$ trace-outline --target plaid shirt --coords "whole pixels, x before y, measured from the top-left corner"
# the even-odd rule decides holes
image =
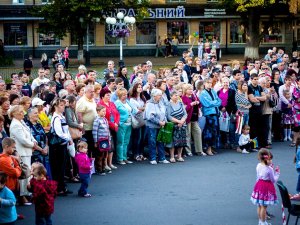
[[[35,210],[37,215],[43,216],[47,216],[51,215],[54,211],[54,200],[56,196],[57,192],[57,183],[56,181],[46,180],[37,180],[33,177],[30,181],[30,186],[31,186],[30,190],[33,194],[33,201],[35,205]]]
[[[101,138],[105,137],[110,137],[109,125],[107,120],[106,118],[102,118],[98,116],[97,116],[94,121],[93,123],[93,127],[92,134],[93,132],[94,143],[98,143],[99,138],[101,137]]]

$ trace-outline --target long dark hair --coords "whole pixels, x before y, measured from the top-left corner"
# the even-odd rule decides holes
[[[137,90],[140,85],[142,88],[142,84],[141,83],[137,83],[135,84],[134,85],[130,91],[130,97],[132,98],[136,98],[138,97],[138,93]],[[140,97],[145,104],[146,100],[146,99],[144,95],[143,96],[143,92],[141,92],[139,97]]]
[[[128,68],[125,66],[121,66],[118,71],[117,76],[118,77],[122,77],[123,76],[122,71],[124,68]],[[127,74],[126,73],[124,77],[127,78]]]

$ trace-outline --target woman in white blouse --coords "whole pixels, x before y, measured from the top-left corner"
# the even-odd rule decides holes
[[[59,195],[65,195],[71,193],[71,192],[67,190],[67,187],[64,181],[65,170],[67,154],[67,146],[73,144],[73,143],[65,117],[62,115],[65,110],[65,100],[58,98],[53,100],[52,105],[51,112],[53,113],[51,121],[51,129],[55,132],[57,136],[65,141],[61,144],[56,144],[50,145],[50,152],[49,156],[52,173],[53,180],[57,181],[58,183],[57,191]],[[51,139],[50,142],[51,144]]]
[[[40,150],[42,149],[38,146],[36,141],[32,135],[30,131],[30,129],[25,123],[23,120],[24,118],[24,110],[23,106],[19,105],[17,105],[10,108],[9,112],[9,116],[12,120],[10,127],[10,137],[14,139],[16,142],[16,150],[18,154],[21,158],[23,162],[24,163],[30,167],[31,167],[31,159],[32,153],[35,149]],[[28,205],[26,204],[30,204],[26,198],[26,196],[30,195],[27,189],[27,185],[29,182],[29,178],[25,179],[20,180],[20,195],[22,198],[22,203]]]

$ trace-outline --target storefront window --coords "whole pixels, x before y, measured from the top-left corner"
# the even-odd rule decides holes
[[[136,43],[139,44],[156,44],[156,23],[154,22],[145,22],[141,23],[137,23],[136,26]]]
[[[39,33],[39,45],[43,46],[46,45],[60,45],[60,39],[55,37],[55,34],[52,32],[50,30],[47,34]],[[42,28],[46,25],[44,24],[39,24],[39,27]]]
[[[243,25],[242,25],[240,21],[230,21],[230,43],[244,43],[246,42],[246,38],[245,29]]]
[[[89,45],[94,45],[95,43],[95,26],[92,22],[89,27]],[[74,34],[74,33],[71,32],[71,45],[77,45],[77,39]],[[84,37],[84,45],[86,45],[86,34]]]
[[[179,44],[188,44],[189,42],[189,32],[188,23],[184,21],[175,21],[171,22],[167,22],[167,28],[168,36],[169,38],[173,38],[175,36],[178,38]]]
[[[268,22],[262,22],[262,32],[264,33],[263,42],[266,43],[282,43],[283,41],[283,37],[282,30],[283,32],[283,27],[281,22],[274,22],[271,24]]]
[[[27,24],[23,23],[5,23],[4,26],[4,44],[7,45],[13,45],[11,46],[18,45],[27,45]]]
[[[199,25],[199,35],[201,38],[202,36],[205,41],[206,37],[210,42],[212,41],[214,36],[215,36],[219,37],[219,41],[220,39],[220,22],[201,22]]]

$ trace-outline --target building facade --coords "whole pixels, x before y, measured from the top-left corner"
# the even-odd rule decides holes
[[[246,36],[241,19],[237,14],[227,12],[226,9],[221,9],[216,6],[217,0],[151,0],[151,6],[148,11],[150,16],[142,22],[137,22],[129,37],[125,39],[124,48],[124,55],[146,56],[155,54],[156,44],[158,37],[164,38],[166,35],[170,38],[177,37],[179,42],[179,50],[185,50],[192,46],[196,49],[198,39],[195,34],[201,37],[207,38],[211,41],[214,36],[218,36],[220,41],[223,53],[243,53],[246,40]],[[34,5],[49,4],[48,0],[0,0],[0,37],[4,42],[6,54],[19,58],[27,57],[30,54],[38,58],[44,51],[51,57],[56,49],[69,46],[71,57],[76,57],[77,51],[76,41],[71,32],[64,39],[60,41],[50,30],[47,34],[39,33],[37,28],[45,25],[42,18],[34,17],[27,12]],[[274,18],[271,25],[269,21],[269,16],[263,16],[260,22],[261,30],[267,31],[262,40],[260,48],[262,52],[274,46],[281,47],[290,52],[294,43],[300,38],[300,21],[295,18],[291,19],[286,19],[286,15],[282,15],[280,11]],[[119,40],[108,35],[104,19],[101,19],[99,23],[91,23],[89,31],[89,44],[91,56],[119,56]],[[135,16],[135,9],[117,9],[116,12],[121,11],[130,16]]]

